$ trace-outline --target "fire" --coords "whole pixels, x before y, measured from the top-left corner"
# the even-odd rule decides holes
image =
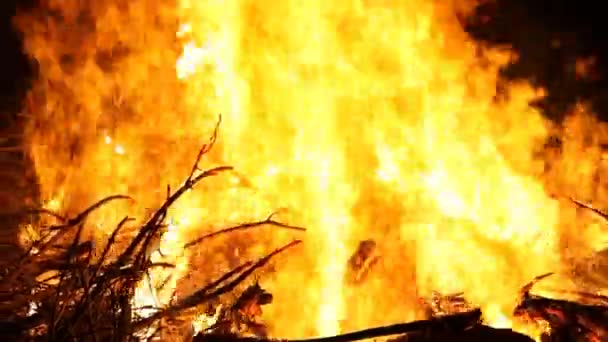
[[[456,18],[475,4],[415,0],[401,1],[245,1],[118,1],[90,2],[45,0],[55,17],[43,20],[32,14],[19,16],[16,21],[25,34],[25,49],[39,62],[40,78],[30,93],[28,110],[34,118],[27,134],[44,198],[69,212],[109,194],[126,193],[137,202],[105,209],[90,219],[100,228],[91,234],[102,240],[125,213],[136,213],[141,219],[162,200],[167,183],[175,189],[187,174],[201,142],[213,129],[219,113],[223,118],[218,146],[205,162],[232,164],[239,174],[219,178],[186,195],[172,211],[170,226],[153,258],[178,263],[177,271],[153,274],[153,283],[172,275],[170,289],[157,295],[162,305],[169,301],[173,288],[191,287],[180,280],[204,267],[190,263],[195,254],[180,247],[213,227],[263,217],[279,208],[286,208],[286,218],[308,228],[304,250],[283,261],[275,274],[264,275],[263,282],[276,300],[265,314],[273,335],[282,337],[326,335],[357,328],[418,318],[417,298],[433,292],[463,292],[469,300],[481,306],[487,321],[502,327],[513,326],[510,317],[520,286],[536,275],[562,268],[559,202],[550,197],[542,180],[543,162],[534,155],[554,128],[528,103],[544,94],[527,84],[512,84],[495,100],[499,69],[515,57],[510,51],[480,47],[467,36]],[[383,255],[379,271],[362,287],[344,285],[347,261],[359,240],[377,240]],[[285,236],[266,230],[247,243],[254,251],[263,251]],[[209,261],[229,263],[232,242],[225,242],[225,254],[209,256]],[[154,304],[147,285],[143,283],[136,304]]]

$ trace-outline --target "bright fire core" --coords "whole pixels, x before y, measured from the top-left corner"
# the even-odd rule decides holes
[[[489,324],[508,326],[519,288],[536,275],[560,269],[563,250],[560,205],[550,197],[540,176],[545,162],[534,157],[552,128],[529,103],[543,93],[526,84],[511,84],[497,97],[498,69],[514,57],[510,51],[485,48],[470,40],[456,17],[468,11],[463,1],[387,0],[299,0],[117,1],[98,2],[47,0],[47,4],[63,15],[64,26],[23,15],[16,20],[26,34],[25,49],[39,61],[40,79],[31,91],[29,112],[34,118],[28,136],[44,199],[56,201],[63,211],[73,212],[106,195],[124,192],[138,201],[104,210],[94,217],[96,239],[103,239],[125,213],[144,215],[164,198],[166,183],[175,188],[188,173],[199,148],[222,114],[219,142],[206,162],[231,164],[239,172],[208,181],[182,199],[171,212],[171,225],[160,246],[166,259],[179,263],[178,277],[196,277],[209,263],[227,266],[238,255],[261,255],[289,237],[265,227],[245,238],[226,237],[218,247],[185,252],[180,245],[222,225],[260,219],[282,207],[281,220],[307,227],[303,248],[282,258],[275,271],[261,277],[262,283],[276,298],[264,314],[274,337],[302,337],[328,334],[420,318],[417,298],[436,292],[464,292],[468,300],[480,305]],[[348,257],[363,239],[375,239],[382,254],[381,264],[366,284],[353,289],[344,283]],[[153,304],[143,285],[137,301]],[[77,16],[86,10],[88,22]],[[170,290],[159,299],[166,303]]]

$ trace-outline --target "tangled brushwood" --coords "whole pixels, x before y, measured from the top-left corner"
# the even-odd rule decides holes
[[[168,210],[183,194],[204,179],[232,169],[228,165],[205,170],[199,170],[200,159],[213,147],[217,134],[217,127],[209,143],[203,145],[189,175],[179,189],[169,194],[164,202],[141,226],[135,236],[131,236],[128,244],[116,257],[109,257],[116,250],[121,231],[132,218],[126,217],[118,224],[105,244],[101,254],[96,253],[93,241],[82,238],[87,218],[93,211],[110,202],[131,199],[123,195],[110,196],[95,203],[75,217],[68,218],[46,210],[36,210],[37,214],[53,215],[61,224],[49,227],[46,234],[32,242],[20,258],[2,269],[0,276],[1,297],[0,310],[5,318],[0,323],[0,335],[7,340],[59,341],[89,340],[94,341],[129,341],[145,330],[151,337],[150,328],[161,331],[163,322],[176,319],[188,310],[216,300],[222,295],[232,291],[258,269],[264,266],[274,256],[300,243],[298,239],[257,260],[246,262],[187,297],[173,301],[161,308],[154,308],[152,313],[142,317],[134,306],[133,298],[138,284],[155,268],[173,268],[173,264],[153,263],[150,258],[150,252],[158,242],[159,236],[166,227],[165,221]],[[226,228],[204,236],[184,246],[188,248],[220,234],[267,225],[300,231],[305,229],[276,222],[270,215],[267,219]],[[228,308],[236,313],[251,310],[252,298],[258,300],[261,306],[272,299],[255,283],[239,297],[240,301]],[[226,308],[222,313],[224,330],[227,318],[237,319],[243,315],[230,314]],[[256,296],[255,289],[263,295]]]

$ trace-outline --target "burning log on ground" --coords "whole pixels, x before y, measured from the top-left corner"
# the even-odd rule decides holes
[[[533,342],[533,339],[525,335],[515,332],[510,329],[498,329],[483,325],[478,325],[466,330],[455,332],[434,332],[430,334],[423,334],[404,336],[391,340],[391,342],[441,342],[445,341],[456,342],[484,342],[488,341],[499,342]]]
[[[418,336],[430,336],[434,334],[461,332],[470,329],[478,324],[481,319],[481,312],[478,308],[471,311],[425,320],[397,324],[367,329],[335,336],[305,339],[295,340],[276,340],[263,338],[249,337],[239,337],[233,334],[198,334],[193,341],[202,342],[229,341],[248,342],[268,342],[273,341],[296,342],[339,342],[356,341],[396,335],[405,335],[402,338],[394,341],[411,341],[410,338],[415,338]]]
[[[527,321],[544,324],[548,326],[547,332],[542,337],[542,341],[608,341],[608,299],[602,296],[582,293],[576,294],[582,299],[586,298],[595,301],[595,304],[583,304],[561,299],[553,299],[530,293],[533,286],[541,280],[553,274],[549,273],[537,277],[523,287],[521,291],[521,301],[514,311],[515,315]]]
[[[527,336],[508,329],[497,329],[482,325],[482,314],[481,310],[468,303],[461,294],[443,295],[436,293],[427,301],[422,304],[427,308],[428,317],[424,320],[366,329],[334,336],[294,340],[269,338],[264,329],[264,325],[257,320],[261,312],[261,307],[272,300],[272,296],[264,290],[256,283],[246,289],[234,304],[220,314],[223,318],[207,330],[195,336],[193,341],[204,342],[226,341],[243,342],[341,342],[365,340],[382,337],[399,336],[388,341],[395,342],[415,342],[466,341],[471,342],[492,340],[498,342],[533,342],[534,340]],[[357,251],[350,260],[352,261],[361,256],[360,251],[371,251],[360,246],[369,247],[373,245],[367,241],[362,241]]]
[[[497,342],[534,342],[531,338],[508,329],[496,329],[480,324],[481,318],[481,312],[478,308],[470,311],[437,317],[425,320],[379,327],[334,336],[315,338],[294,340],[259,338],[261,337],[244,337],[228,333],[220,333],[198,334],[192,341],[197,342],[214,342],[218,341],[251,342],[342,342],[357,341],[397,335],[400,336],[389,340],[391,342],[429,342],[452,341],[482,342],[491,340]]]

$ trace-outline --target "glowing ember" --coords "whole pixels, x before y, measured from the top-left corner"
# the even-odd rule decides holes
[[[223,255],[208,255],[204,265],[188,263],[196,255],[180,246],[218,225],[257,219],[285,207],[290,219],[308,228],[305,250],[291,256],[275,273],[261,279],[276,299],[264,314],[275,337],[303,337],[420,318],[417,297],[430,295],[434,289],[442,293],[464,292],[467,299],[481,306],[488,322],[500,327],[517,327],[510,319],[520,286],[536,275],[562,267],[558,203],[547,195],[539,176],[544,163],[533,156],[552,128],[528,103],[543,93],[525,84],[512,84],[503,100],[495,101],[498,69],[512,57],[509,52],[484,49],[470,40],[459,25],[455,12],[467,10],[463,2],[414,0],[404,1],[313,0],[255,1],[176,1],[119,1],[89,2],[49,0],[48,5],[66,18],[64,26],[23,15],[16,20],[26,34],[25,49],[39,61],[41,77],[30,94],[29,110],[35,116],[27,134],[44,198],[63,211],[76,211],[94,200],[113,193],[131,194],[138,202],[102,210],[89,220],[101,227],[92,234],[103,239],[127,211],[143,217],[162,200],[167,183],[174,189],[187,173],[202,141],[211,133],[220,112],[223,117],[219,145],[205,163],[223,162],[235,166],[239,176],[220,178],[185,196],[171,211],[172,224],[159,243],[163,256],[152,250],[153,260],[175,263],[178,269],[152,274],[152,286],[171,275],[170,285],[154,300],[146,282],[142,284],[134,306],[166,304],[176,288],[187,287],[186,276],[209,279],[210,263],[230,264],[238,238],[224,243]],[[361,240],[377,240],[383,252],[382,267],[360,288],[344,284],[348,257]],[[242,241],[260,252],[284,237],[264,230],[257,238]]]

